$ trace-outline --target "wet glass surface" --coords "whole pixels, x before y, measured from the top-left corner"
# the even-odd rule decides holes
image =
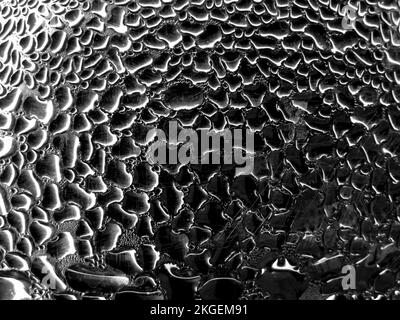
[[[0,299],[128,299],[132,300],[249,299],[368,299],[399,299],[400,241],[400,131],[400,6],[399,1],[275,0],[3,0],[0,5]],[[178,121],[178,130],[249,129],[254,133],[254,169],[250,172],[238,172],[236,163],[176,163],[150,164],[145,155],[151,142],[146,134],[154,128],[166,130],[171,120]]]

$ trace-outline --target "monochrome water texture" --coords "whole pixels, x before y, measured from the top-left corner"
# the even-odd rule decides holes
[[[400,2],[392,0],[4,0],[0,2],[0,299],[113,299],[118,300],[263,299],[399,299],[400,242],[400,30]],[[184,142],[201,132],[226,133],[231,137],[209,151]],[[165,161],[150,161],[155,132],[165,133]],[[169,134],[170,123],[176,123],[176,134]],[[199,160],[210,155],[208,164]],[[199,153],[192,157],[193,147]]]

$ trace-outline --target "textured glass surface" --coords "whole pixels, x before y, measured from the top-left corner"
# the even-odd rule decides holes
[[[4,0],[0,2],[0,299],[113,299],[146,300],[275,299],[400,298],[398,279],[400,268],[400,159],[400,1],[279,0]],[[254,160],[251,170],[239,170],[236,162],[227,163],[222,157],[206,163],[182,163],[182,140],[176,144],[168,127],[174,122],[179,133],[183,129],[243,132],[243,149],[239,153]],[[152,162],[145,156],[154,139],[148,135],[153,128],[166,133],[168,156],[163,163]],[[246,151],[246,129],[254,139],[254,150]]]

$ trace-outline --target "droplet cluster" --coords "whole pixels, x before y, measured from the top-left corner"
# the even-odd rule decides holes
[[[229,296],[233,299],[322,299],[332,298],[365,299],[400,299],[398,279],[400,268],[400,158],[400,3],[393,0],[229,0],[5,0],[0,3],[0,299],[219,299]],[[166,129],[171,120],[178,121],[180,129],[251,129],[255,136],[255,168],[250,175],[235,175],[235,164],[152,164],[146,161],[147,134],[152,128]],[[356,268],[356,288],[347,291],[342,287],[342,268],[347,265]]]

